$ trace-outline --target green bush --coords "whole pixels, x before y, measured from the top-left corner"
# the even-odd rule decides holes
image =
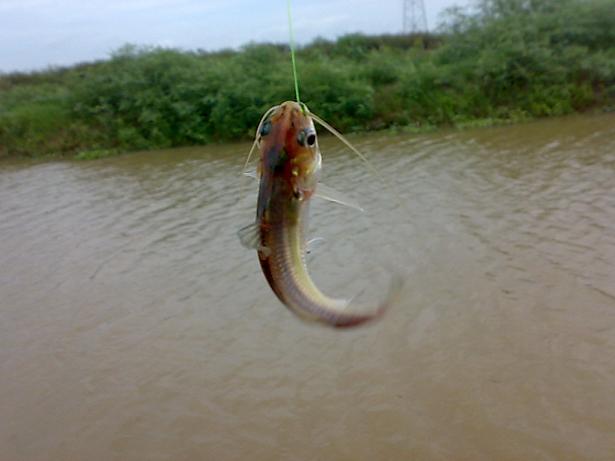
[[[407,127],[411,132],[441,125],[480,126],[530,118],[564,114],[598,106],[615,107],[615,0],[479,0],[472,10],[450,9],[438,34],[367,36],[353,33],[334,41],[319,39],[297,51],[297,57],[302,100],[315,112],[343,131]],[[127,150],[159,148],[250,138],[261,115],[272,105],[295,98],[288,46],[272,44],[249,44],[238,51],[192,52],[127,45],[114,52],[109,60],[26,74],[0,75],[0,155],[77,154],[81,158],[91,158]]]
[[[41,151],[48,153],[58,150],[62,151],[64,146],[70,143],[70,139],[66,139],[67,133],[65,128],[69,123],[69,114],[64,106],[50,102],[29,102],[15,107],[11,110],[4,110],[0,115],[0,137],[3,154],[12,153],[26,155]]]

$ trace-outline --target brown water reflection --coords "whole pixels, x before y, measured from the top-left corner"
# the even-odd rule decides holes
[[[510,127],[418,136],[376,134],[353,139],[373,158],[391,183],[385,191],[330,140],[323,140],[327,181],[356,194],[371,213],[355,219],[342,209],[322,204],[314,208],[313,227],[326,235],[330,244],[313,262],[315,276],[335,294],[347,292],[349,281],[365,269],[358,254],[395,253],[410,275],[398,306],[378,325],[343,333],[302,324],[277,303],[259,272],[255,255],[239,246],[234,232],[253,217],[254,185],[237,176],[247,146],[239,145],[139,154],[96,162],[29,163],[4,161],[0,166],[0,460],[266,460],[277,459],[318,460],[529,460],[615,460],[615,116],[567,118]],[[399,194],[411,214],[404,214],[389,193]]]

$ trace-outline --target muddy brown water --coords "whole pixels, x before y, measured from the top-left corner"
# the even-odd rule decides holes
[[[253,218],[256,183],[238,175],[247,147],[242,144],[142,153],[93,162],[46,162],[2,161],[0,165],[0,460],[87,460],[615,460],[615,115],[566,118],[498,128],[419,135],[377,133],[351,139],[373,159],[386,183],[385,187],[331,139],[321,139],[327,182],[366,205],[364,215],[326,202],[313,204],[312,229],[327,237],[309,264],[316,279],[331,294],[347,295],[364,284],[364,293],[376,293],[380,282],[369,275],[371,261],[387,259],[404,268],[407,280],[399,300],[381,322],[355,331],[339,332],[302,323],[276,301],[260,272],[255,253],[241,248],[234,233]]]

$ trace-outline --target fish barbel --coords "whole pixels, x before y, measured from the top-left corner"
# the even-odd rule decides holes
[[[307,224],[309,204],[317,189],[322,161],[313,120],[306,106],[292,101],[288,101],[271,109],[265,115],[260,123],[255,144],[260,147],[260,156],[257,174],[260,179],[255,223],[241,229],[238,234],[244,246],[256,249],[262,270],[271,288],[282,303],[302,319],[322,323],[336,328],[353,327],[373,320],[381,316],[391,303],[391,295],[372,312],[362,313],[348,311],[349,300],[332,298],[321,292],[313,282],[308,272],[305,261],[306,246],[304,235]]]

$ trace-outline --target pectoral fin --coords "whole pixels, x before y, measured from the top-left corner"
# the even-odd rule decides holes
[[[342,193],[322,183],[319,183],[314,197],[316,197],[351,208],[364,213],[364,210],[356,201]],[[256,170],[244,171],[243,175],[254,179],[258,179]]]
[[[243,246],[249,249],[253,249],[258,250],[260,246],[260,226],[257,222],[251,224],[240,229],[237,233],[240,241]]]
[[[243,175],[254,179],[258,179],[257,177],[257,173],[256,169],[250,169],[252,170],[245,171],[244,170]]]
[[[316,190],[315,197],[318,197],[328,201],[352,208],[361,212],[364,212],[364,209],[357,203],[342,193],[324,184],[319,183]]]

